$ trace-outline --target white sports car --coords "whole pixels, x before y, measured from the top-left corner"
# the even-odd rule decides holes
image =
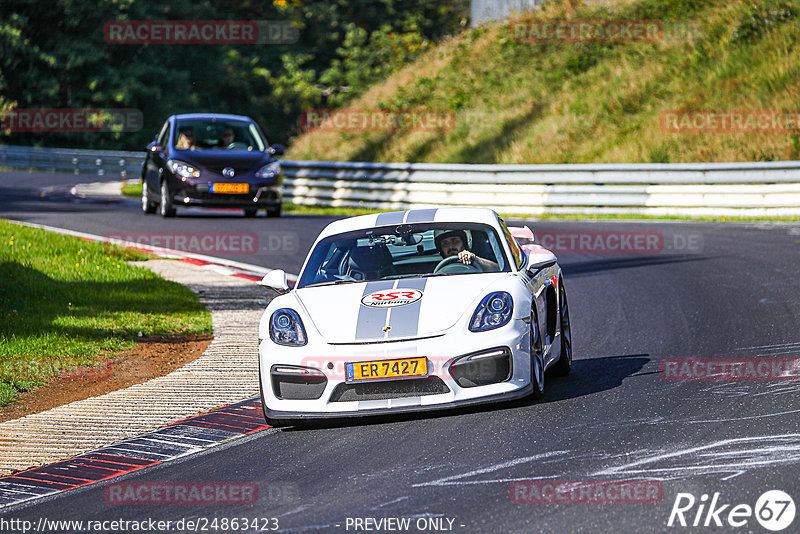
[[[436,409],[543,395],[546,369],[562,376],[570,372],[572,353],[569,314],[561,270],[553,253],[533,243],[534,235],[527,227],[509,229],[493,210],[478,208],[441,208],[391,212],[337,220],[326,227],[315,241],[293,289],[288,286],[284,271],[270,271],[260,283],[281,293],[267,307],[259,325],[259,362],[261,393],[266,421],[275,426],[295,425],[312,418],[362,416],[390,412]]]

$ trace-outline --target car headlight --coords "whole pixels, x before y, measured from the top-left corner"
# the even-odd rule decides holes
[[[475,312],[470,323],[469,330],[473,332],[485,331],[501,327],[507,324],[510,320],[513,313],[513,303],[511,295],[506,292],[495,292],[486,296],[482,299]]]
[[[273,342],[283,345],[300,346],[307,344],[306,333],[302,322],[298,315],[294,310],[287,308],[282,308],[273,313],[270,320],[270,335]]]
[[[259,169],[255,174],[256,178],[263,179],[274,179],[279,175],[280,171],[280,163],[276,161],[268,164]]]
[[[167,165],[171,172],[176,176],[183,179],[192,177],[197,178],[200,176],[200,171],[187,163],[177,160],[168,160]]]

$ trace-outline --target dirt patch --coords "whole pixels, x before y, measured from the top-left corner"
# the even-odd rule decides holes
[[[112,354],[102,359],[97,366],[75,369],[56,378],[34,391],[20,394],[19,400],[13,404],[0,408],[0,422],[6,421],[43,411],[72,402],[100,395],[146,381],[164,375],[200,357],[211,342],[214,336],[178,336],[168,338],[160,337],[142,338],[136,347],[128,351]]]

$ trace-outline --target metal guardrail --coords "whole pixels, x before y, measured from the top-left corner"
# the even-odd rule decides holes
[[[385,209],[402,209],[449,205],[488,206],[505,213],[537,215],[548,214],[624,214],[698,216],[800,216],[800,161],[744,163],[656,164],[496,165],[418,164],[390,164],[296,161],[283,162],[286,195],[293,203]]]
[[[698,216],[800,216],[800,161],[740,163],[523,165],[483,165],[283,161],[285,201],[299,204],[332,207],[359,207],[381,209],[403,209],[449,205],[492,207],[500,212],[531,215],[552,214],[624,214]],[[0,146],[0,166],[55,170],[132,178],[140,176],[144,153]]]
[[[118,176],[124,178],[139,177],[144,159],[144,152],[135,152],[49,148],[40,148],[4,145],[0,145],[0,167],[25,168],[66,172],[73,172],[77,174],[89,174],[101,176]]]

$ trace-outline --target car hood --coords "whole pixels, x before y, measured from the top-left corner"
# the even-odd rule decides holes
[[[191,163],[204,167],[216,167],[227,166],[251,168],[263,162],[265,166],[271,159],[269,155],[263,152],[248,151],[204,150],[184,150],[175,152],[175,158],[186,162]]]
[[[465,315],[471,316],[480,299],[487,293],[489,286],[501,279],[507,277],[510,273],[485,273],[481,274],[460,275],[381,281],[301,288],[293,292],[306,314],[323,337],[330,343],[360,343],[373,341],[410,339],[441,334],[451,328]],[[382,293],[399,292],[403,300],[413,300],[407,304],[384,307],[374,307],[363,304],[362,299],[376,292]]]

